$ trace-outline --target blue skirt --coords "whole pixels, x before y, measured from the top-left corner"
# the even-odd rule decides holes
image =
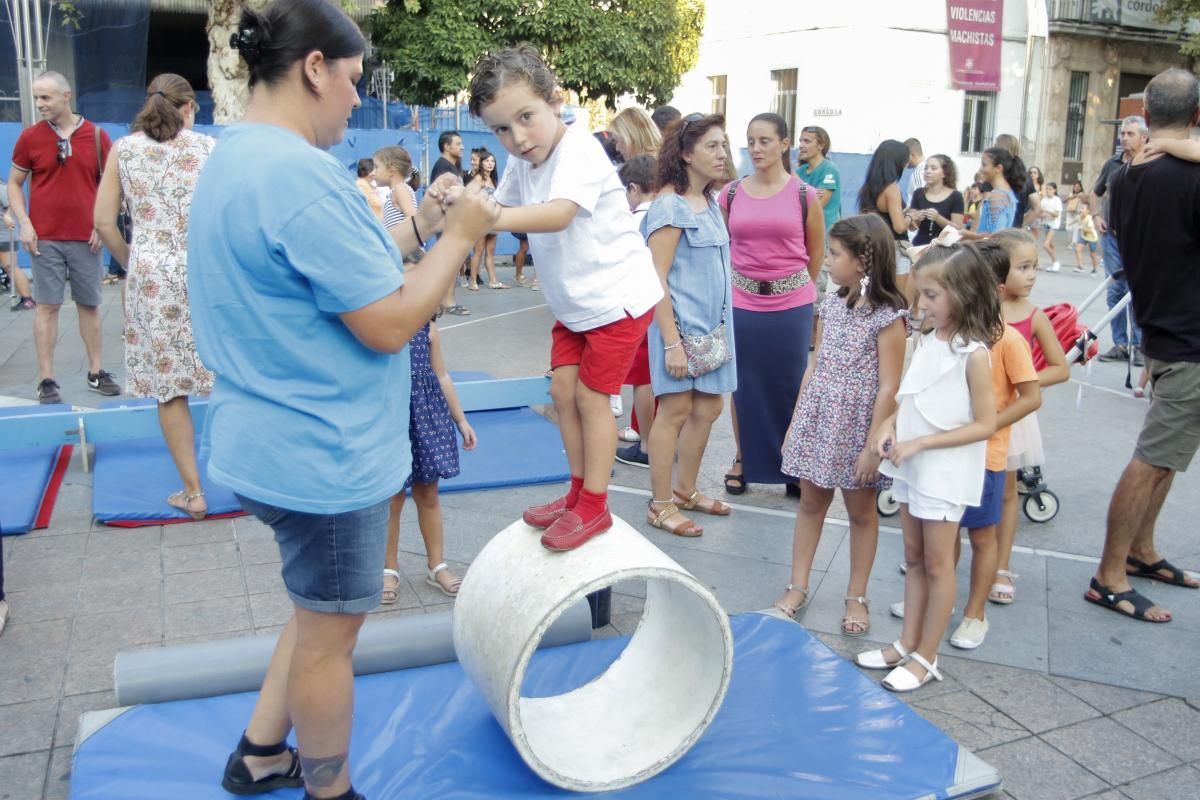
[[[744,478],[748,483],[777,484],[795,482],[781,471],[781,451],[792,416],[807,363],[812,336],[814,305],[807,304],[796,308],[770,312],[753,311],[735,308],[733,314],[737,335],[735,350],[737,389],[734,393]]]

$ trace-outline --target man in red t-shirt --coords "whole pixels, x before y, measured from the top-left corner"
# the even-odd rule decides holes
[[[93,212],[101,170],[112,144],[107,134],[71,110],[71,87],[62,74],[48,70],[33,83],[34,100],[43,121],[23,130],[13,150],[13,167],[8,179],[8,199],[21,230],[20,239],[31,255],[35,309],[34,336],[39,368],[38,394],[40,403],[60,403],[59,384],[54,380],[53,359],[58,332],[58,318],[68,277],[79,318],[80,331],[89,361],[87,383],[91,390],[110,396],[121,393],[111,374],[101,369],[101,321],[98,309],[101,299],[101,242],[93,227]],[[28,212],[22,185],[32,175]]]

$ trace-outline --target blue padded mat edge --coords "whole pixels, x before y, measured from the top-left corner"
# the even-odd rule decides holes
[[[27,533],[33,528],[41,504],[59,456],[60,448],[56,446],[0,450],[0,531],[0,535],[11,535]],[[39,414],[71,411],[72,407],[67,404],[0,407],[0,417],[19,417]]]
[[[980,761],[964,785],[959,746],[911,709],[866,678],[799,625],[759,614],[734,616],[735,662],[729,693],[712,726],[687,755],[665,772],[639,785],[603,795],[622,798],[663,798],[899,800],[977,796],[1000,786],[999,775]],[[544,783],[522,762],[461,667],[454,663],[357,678],[351,753],[354,786],[372,800],[429,797],[509,799],[577,796]],[[77,747],[72,775],[71,800],[228,800],[218,784],[225,760],[247,721],[257,694],[241,694],[136,707],[113,720]],[[539,651],[530,665],[524,693],[531,696],[555,694],[586,683],[618,657],[626,639],[608,639]],[[299,789],[278,791],[265,797],[299,799]]]
[[[566,481],[570,475],[558,427],[528,407],[502,410],[469,412],[468,417],[480,443],[474,451],[460,450],[460,475],[440,483],[442,493]],[[180,488],[179,478],[164,441],[158,437],[96,444],[93,489],[93,514],[101,522],[176,520],[189,519],[184,513],[165,504],[166,497]],[[237,513],[242,510],[233,492],[207,478],[207,460],[202,458],[199,465],[210,515]],[[127,400],[104,403],[105,408],[145,405],[155,401]],[[483,372],[454,376],[460,380],[479,380],[488,378]]]

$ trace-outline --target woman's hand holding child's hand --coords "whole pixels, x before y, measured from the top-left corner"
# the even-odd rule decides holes
[[[499,217],[501,209],[489,193],[482,191],[478,184],[473,184],[447,197],[448,207],[446,211],[446,232],[458,235],[470,242],[476,242],[493,229]]]

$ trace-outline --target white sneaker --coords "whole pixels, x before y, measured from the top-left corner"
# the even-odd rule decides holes
[[[1048,272],[1059,272],[1061,268],[1060,262],[1054,261],[1047,269]]]
[[[979,620],[964,616],[962,621],[950,639],[950,644],[958,648],[967,650],[974,649],[983,644],[989,627],[986,618]]]
[[[905,606],[904,601],[898,601],[890,605],[889,609],[892,616],[902,619],[904,618],[904,612]],[[957,611],[955,606],[952,610],[952,615]]]
[[[623,405],[621,395],[615,394],[610,396],[610,407],[614,416],[619,418],[623,413]]]
[[[636,443],[642,441],[639,433],[631,427],[626,426],[618,430],[618,437],[621,441],[629,443]]]
[[[0,634],[4,630],[9,613],[9,605],[7,600],[0,600]]]
[[[1087,271],[1083,267],[1079,266],[1073,268],[1073,272],[1078,273],[1083,273]]]

